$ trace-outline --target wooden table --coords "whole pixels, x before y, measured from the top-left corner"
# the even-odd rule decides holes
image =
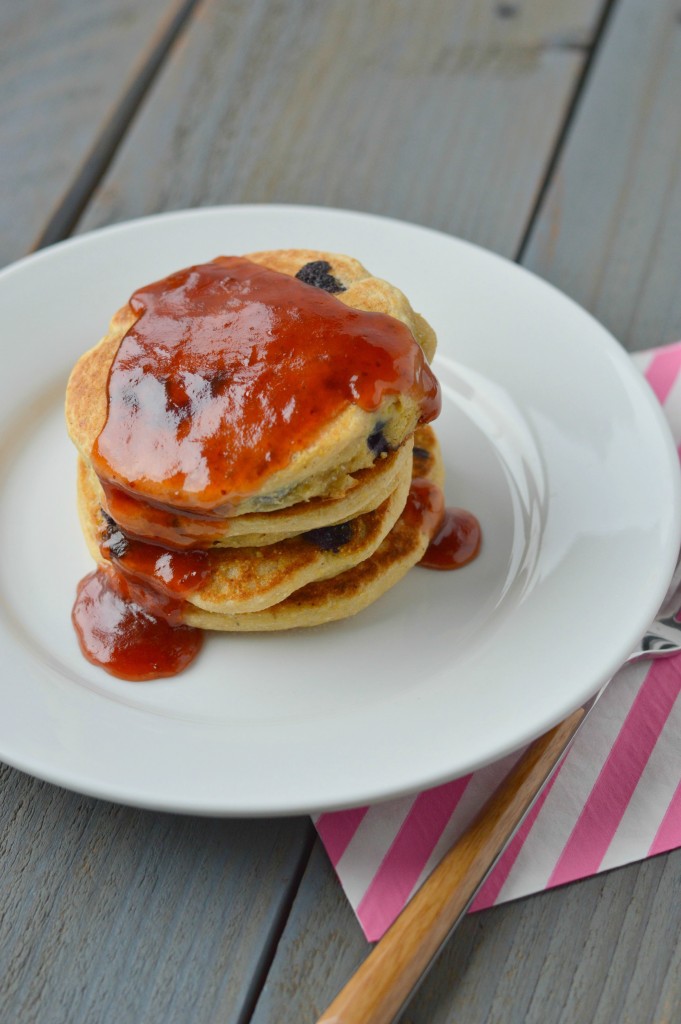
[[[159,211],[208,204],[272,201],[332,205],[385,214],[446,230],[513,258],[553,282],[600,318],[630,351],[681,337],[681,19],[679,0],[324,0],[88,0],[10,0],[0,7],[1,262],[84,229]],[[3,767],[0,809],[0,1021],[36,1024],[280,1024],[312,1022],[368,950],[308,820],[208,820],[139,811],[84,798]],[[681,851],[467,918],[403,1018],[411,1024],[674,1022],[681,1019]]]

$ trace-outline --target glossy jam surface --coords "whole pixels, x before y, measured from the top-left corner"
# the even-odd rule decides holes
[[[80,581],[72,614],[72,619],[83,654],[91,662],[117,677],[133,681],[143,681],[176,675],[192,662],[201,649],[203,638],[202,630],[172,623],[177,611],[170,602],[142,589],[119,574],[98,569]]]
[[[443,570],[457,569],[471,561],[477,556],[481,543],[481,529],[478,520],[471,512],[458,508],[446,508],[443,493],[440,487],[424,477],[414,477],[404,514],[410,523],[431,537],[429,545],[419,564],[425,568]]]
[[[344,408],[353,403],[370,412],[377,409],[386,395],[409,394],[418,404],[422,423],[436,418],[440,408],[439,386],[418,344],[404,324],[386,314],[357,311],[324,291],[241,258],[221,257],[211,263],[188,268],[135,292],[129,303],[139,317],[122,340],[109,373],[107,419],[94,446],[91,459],[100,478],[173,507],[181,498],[186,506],[198,509],[225,508],[260,489],[271,474],[287,466],[296,453],[309,446]]]
[[[204,550],[174,550],[131,538],[110,519],[111,526],[100,542],[101,553],[125,576],[150,584],[156,592],[180,599],[198,589],[210,575],[213,569],[216,553]]]
[[[106,496],[106,506],[111,516],[129,536],[147,540],[151,543],[179,549],[207,547],[226,533],[225,520],[212,516],[183,511],[181,520],[174,511],[161,508],[133,497],[125,491],[100,480]]]
[[[441,570],[451,570],[459,568],[471,562],[478,554],[481,544],[481,530],[479,522],[473,514],[461,508],[446,508],[440,523],[435,532],[427,550],[419,564],[427,568]]]
[[[432,538],[443,516],[445,506],[443,493],[440,487],[424,477],[413,477],[405,509],[403,514],[409,523],[415,526]]]

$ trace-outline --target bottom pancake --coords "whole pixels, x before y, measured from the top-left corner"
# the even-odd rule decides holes
[[[433,532],[433,518],[419,513],[419,499],[411,496],[402,514],[375,552],[359,564],[331,578],[310,583],[297,590],[280,602],[260,611],[238,614],[219,614],[206,612],[191,605],[184,606],[182,617],[185,624],[212,630],[238,632],[274,631],[320,625],[353,616],[374,602],[397,583],[423,557]],[[439,445],[431,427],[419,427],[415,433],[413,483],[421,482],[422,494],[430,483],[438,493],[444,481],[444,472]],[[437,522],[437,509],[433,517]]]

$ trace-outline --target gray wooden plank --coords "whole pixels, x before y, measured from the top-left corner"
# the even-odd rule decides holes
[[[587,84],[565,149],[522,262],[556,284],[597,316],[628,349],[646,348],[681,338],[681,291],[678,286],[681,220],[681,25],[677,0],[622,0],[609,26],[597,67]]]
[[[198,0],[181,0],[180,4],[147,49],[140,67],[119,99],[110,116],[104,122],[86,157],[77,169],[70,185],[57,204],[53,212],[34,243],[34,248],[42,248],[69,236],[91,198],[92,194],[108,167],[119,145],[144,98],[148,89],[192,14]]]
[[[601,0],[573,0],[569,3],[520,2],[510,7],[468,2],[388,0],[367,5],[360,0],[233,2],[206,0],[164,71],[80,228],[84,229],[154,211],[219,203],[274,201],[334,205],[393,215],[448,230],[512,254],[542,182],[542,176],[602,4]]]
[[[0,180],[4,197],[0,205],[0,265],[25,254],[95,140],[101,125],[109,116],[124,89],[177,5],[177,0],[148,0],[143,5],[131,0],[94,0],[84,5],[81,0],[30,0],[0,5]]]
[[[0,1020],[50,1024],[98,1024],[102,1022],[233,1022],[247,1017],[252,998],[251,985],[270,953],[265,938],[277,935],[279,919],[306,856],[309,822],[292,819],[275,822],[203,819],[134,810],[71,794],[0,766],[3,796],[0,808]]]
[[[257,1004],[252,1020],[254,1024],[295,1021],[299,1024],[312,1024],[343,984],[361,964],[370,949],[351,908],[342,891],[321,843],[317,840],[277,949],[274,961]]]

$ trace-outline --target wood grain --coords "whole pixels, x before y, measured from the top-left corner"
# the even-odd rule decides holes
[[[564,5],[538,2],[516,4],[513,17],[499,16],[493,4],[425,0],[417,6],[404,0],[384,0],[368,5],[359,0],[240,2],[228,4],[207,0],[166,68],[81,226],[87,228],[153,211],[209,204],[272,201],[330,205],[392,215],[445,229],[512,255],[528,218],[584,57],[583,43],[596,22],[601,2],[585,0]]]
[[[0,265],[25,254],[70,183],[130,79],[146,56],[147,50],[176,4],[175,0],[148,0],[143,5],[131,0],[93,0],[86,5],[79,0],[27,0],[21,3],[0,4],[0,136],[2,143],[0,170],[4,198],[0,205]]]
[[[679,286],[679,235],[681,228],[681,25],[677,0],[621,0],[609,24],[601,52],[583,93],[575,121],[522,262],[556,284],[599,318],[630,351],[666,343],[681,338],[681,290]]]
[[[270,822],[209,820],[138,811],[67,793],[1,767],[2,791],[0,810],[0,888],[2,895],[0,927],[0,1020],[39,1024],[91,1024],[102,1021],[236,1021],[247,1015],[253,996],[251,987],[270,955],[268,942],[274,942],[303,858],[307,856],[310,823],[295,819]]]

